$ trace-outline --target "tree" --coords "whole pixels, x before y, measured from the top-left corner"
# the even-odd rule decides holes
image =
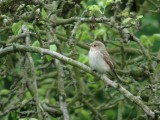
[[[147,119],[159,119],[160,109],[159,103],[160,91],[159,86],[160,82],[159,55],[160,42],[159,11],[159,0],[146,0],[139,1],[127,0],[102,0],[98,1],[94,0],[31,0],[32,1],[22,0],[17,1],[11,0],[1,0],[0,3],[0,58],[0,117],[5,120],[28,120],[44,120],[48,119],[55,120],[59,119],[70,120],[111,120],[134,119],[138,120]],[[93,71],[88,65],[88,59],[87,55],[89,50],[88,44],[96,40],[101,40],[106,46],[116,67],[116,72],[123,79],[123,83],[118,83],[116,79],[108,74],[103,75]]]

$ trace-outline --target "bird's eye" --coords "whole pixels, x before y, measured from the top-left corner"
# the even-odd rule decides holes
[[[93,46],[96,47],[96,45]]]

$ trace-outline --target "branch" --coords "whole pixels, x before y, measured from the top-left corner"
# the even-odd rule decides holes
[[[25,67],[25,71],[27,75],[26,81],[28,84],[31,92],[32,90],[34,98],[36,102],[36,103],[38,118],[41,120],[43,118],[40,107],[38,106],[40,105],[38,91],[37,83],[36,79],[35,72],[34,62],[32,58],[31,53],[28,53],[27,51],[26,56],[25,65],[26,63]],[[31,41],[30,36],[30,35],[26,33],[29,33],[29,30],[26,24],[27,23],[23,23],[22,28],[23,33],[27,34],[25,38],[25,44],[29,46]]]
[[[9,36],[8,43],[13,43],[17,41],[18,39],[23,38],[24,38],[29,35],[33,34],[35,33],[29,32],[28,31],[17,35]]]
[[[58,79],[57,77],[58,81],[58,85],[59,95],[60,108],[64,118],[64,120],[70,120],[69,114],[67,109],[67,105],[65,101],[66,93],[65,95],[64,84],[64,73],[63,68],[60,61],[56,59],[56,66],[58,70]]]
[[[37,47],[29,46],[14,44],[13,46],[7,47],[3,49],[0,50],[0,57],[1,57],[8,54],[8,53],[15,52],[35,52],[37,53],[49,55],[55,57],[60,60],[77,67],[89,73],[102,80],[107,84],[105,85],[108,85],[118,90],[119,91],[127,98],[131,101],[133,102],[143,109],[145,113],[149,116],[153,118],[155,118],[155,113],[146,105],[140,100],[140,98],[135,96],[127,90],[121,85],[111,80],[104,75],[99,74],[94,72],[87,66],[75,60],[71,59],[56,52],[46,49]]]
[[[46,112],[52,116],[55,117],[60,117],[62,114],[60,110],[56,108],[55,108],[52,106],[47,105],[46,103],[42,103],[42,106],[45,112]]]
[[[126,42],[130,41],[128,40],[132,38],[133,40],[134,41],[139,45],[144,55],[147,59],[149,59],[149,55],[147,51],[145,49],[143,45],[142,45],[140,41],[136,36],[131,33],[130,33],[128,29],[123,27],[124,26],[118,26],[115,24],[111,22],[111,20],[105,17],[102,17],[98,18],[94,18],[94,21],[98,23],[103,23],[107,25],[116,29],[121,35],[124,40],[122,41]],[[92,22],[93,20],[93,18],[92,17],[86,18],[76,17],[72,17],[68,19],[65,19],[59,18],[55,21],[57,22],[52,22],[52,26],[54,27],[59,25],[72,24],[73,22],[77,22],[79,21],[81,23],[85,23]]]
[[[139,45],[144,55],[148,60],[150,56],[149,56],[148,52],[144,47],[140,41],[140,39],[139,39],[134,35],[130,33],[130,34],[135,42]]]
[[[91,104],[83,98],[82,99],[83,104],[91,110],[100,120],[102,119],[102,115],[94,108],[95,107],[91,105],[93,104]]]
[[[22,108],[27,105],[31,102],[33,102],[32,98],[31,100],[25,101],[27,100],[24,100],[20,103],[22,104],[14,104],[16,103],[10,104],[10,107],[8,108],[6,108],[6,110],[2,112],[1,110],[0,113],[0,117],[2,117],[8,114],[9,113],[14,111],[20,108]]]
[[[74,46],[77,42],[75,39],[75,34],[78,28],[81,23],[81,21],[77,21],[79,22],[76,22],[74,27],[72,31],[71,30],[71,34],[68,42],[70,46]]]

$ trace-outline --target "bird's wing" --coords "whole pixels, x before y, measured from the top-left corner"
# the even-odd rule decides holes
[[[103,57],[106,62],[110,67],[115,76],[120,83],[123,81],[117,74],[114,68],[114,66],[112,62],[108,52],[105,50],[103,51],[101,51],[101,53]]]
[[[101,53],[103,57],[106,62],[110,67],[112,69],[114,69],[114,66],[111,60],[109,53],[105,50],[101,51]]]

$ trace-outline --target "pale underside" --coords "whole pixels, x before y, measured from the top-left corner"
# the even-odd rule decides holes
[[[106,62],[104,59],[103,54],[99,51],[90,50],[89,53],[89,63],[92,69],[95,70],[100,73],[107,73],[105,72],[110,71],[110,67]]]

